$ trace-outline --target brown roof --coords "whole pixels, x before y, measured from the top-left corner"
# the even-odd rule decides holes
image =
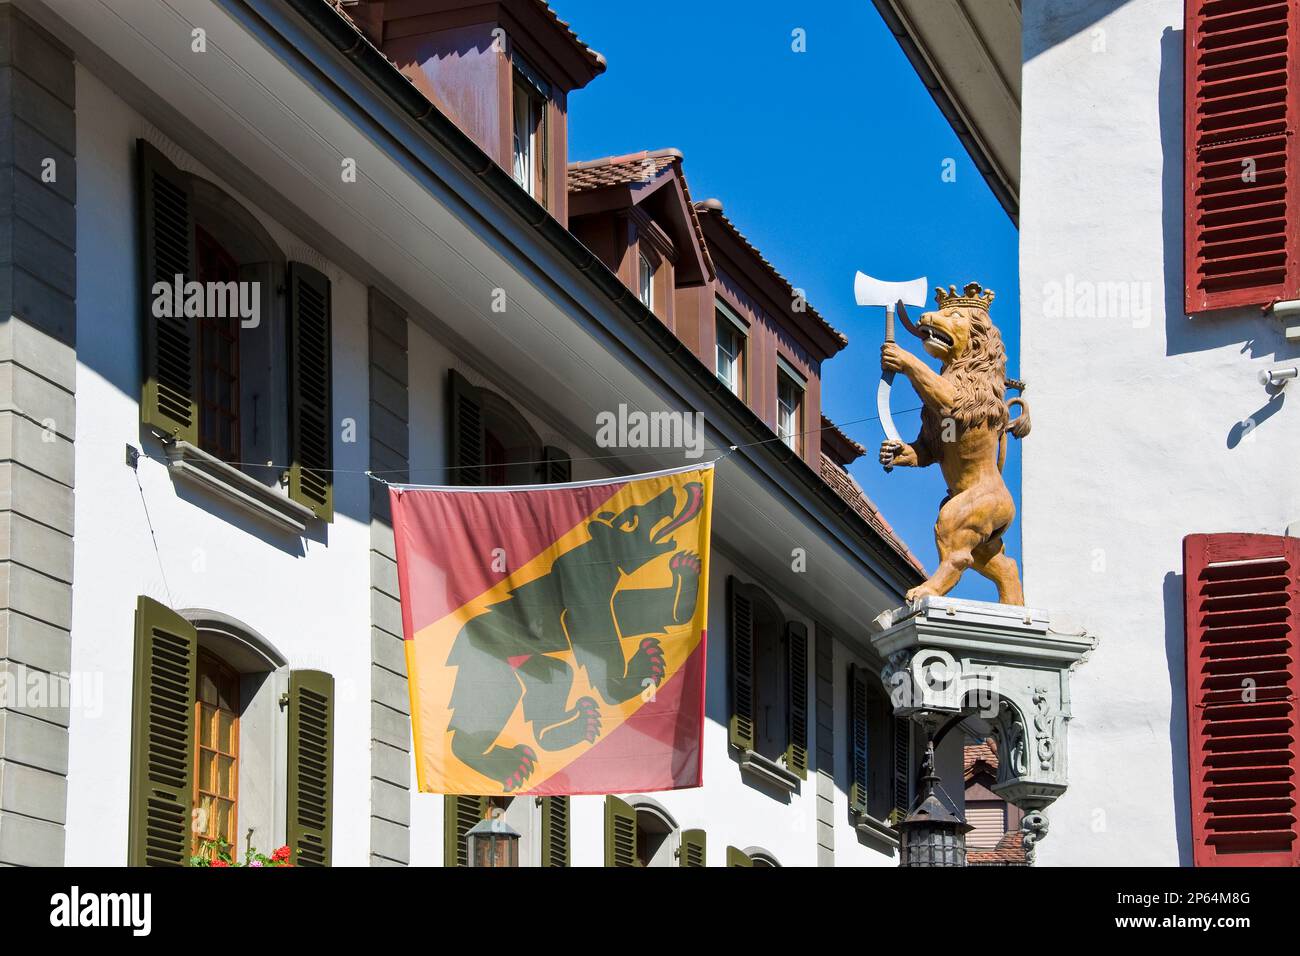
[[[823,414],[821,418],[822,448],[830,452],[836,463],[845,466],[860,457],[866,454],[866,448],[851,438],[834,423]]]
[[[533,0],[536,7],[542,12],[564,33],[579,50],[587,61],[594,74],[604,73],[607,63],[603,55],[593,49],[575,33],[569,22],[560,18],[556,12],[546,0]]]
[[[1023,833],[1017,830],[1006,833],[995,847],[987,849],[977,849],[971,848],[967,850],[967,865],[1028,865],[1023,842]]]
[[[645,150],[635,153],[570,163],[568,167],[568,192],[574,193],[592,190],[614,185],[628,185],[640,182],[650,183],[662,171],[675,163],[680,163],[683,154],[678,150],[669,148],[656,150]]]
[[[964,775],[969,777],[977,763],[984,763],[992,770],[996,771],[999,763],[995,743],[990,739],[979,743],[966,745],[964,749]]]
[[[761,267],[777,284],[785,289],[793,302],[795,295],[794,287],[724,213],[722,202],[714,197],[694,204],[703,218],[709,218],[719,223],[723,228]],[[848,343],[848,339],[843,333],[836,329],[816,310],[804,299],[805,308],[803,313],[816,323],[838,346],[834,351],[842,350]]]
[[[667,170],[678,176],[691,225],[709,279],[716,273],[682,166],[683,155],[681,151],[672,147],[569,163],[567,170],[567,186],[569,194],[577,194],[614,186],[651,182]]]
[[[875,507],[849,473],[824,452],[821,456],[821,475],[828,485],[860,516],[865,520],[907,561],[924,576],[925,568]]]

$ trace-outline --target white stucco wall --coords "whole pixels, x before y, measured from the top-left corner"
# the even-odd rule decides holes
[[[726,581],[734,573],[745,581],[754,581],[725,554],[726,529],[716,527],[709,593],[708,659],[703,788],[650,794],[684,829],[706,829],[709,865],[726,865],[726,846],[763,847],[784,866],[816,866],[816,772],[787,799],[749,781],[729,751],[727,725],[728,672]],[[490,382],[425,331],[409,324],[411,460],[412,481],[431,483],[445,482],[446,428],[445,382],[448,368],[453,367],[474,381],[512,398],[507,384]],[[574,866],[602,866],[604,857],[604,798],[579,796],[572,799],[571,840]],[[412,796],[412,864],[441,865],[443,854],[443,797],[417,793]],[[897,859],[859,842],[848,822],[847,794],[836,787],[836,865],[892,865]],[[518,400],[516,405],[544,441],[570,448],[563,431],[576,434],[595,423],[570,423],[564,431],[536,417]],[[815,634],[815,620],[793,608],[772,583],[762,581],[788,620],[800,620]],[[574,479],[604,477],[611,473],[600,462],[574,461]],[[837,723],[843,724],[846,687],[842,679],[836,679]],[[813,648],[810,640],[808,671],[810,708],[815,700]],[[847,651],[839,645],[835,665],[837,672],[847,668]],[[836,760],[842,758],[845,728],[837,727]],[[790,575],[796,586],[801,576]],[[810,710],[810,733],[815,722]],[[848,779],[842,771],[836,779]]]
[[[1188,318],[1183,311],[1182,0],[1052,0],[1024,5],[1023,135],[1021,213],[1021,363],[1035,424],[1024,450],[1022,528],[1027,601],[1100,636],[1100,647],[1072,678],[1074,718],[1069,731],[1069,792],[1050,810],[1051,832],[1038,851],[1040,864],[1190,865],[1184,683],[1182,539],[1187,533],[1231,531],[1279,534],[1300,516],[1300,488],[1295,469],[1300,423],[1296,400],[1271,402],[1255,377],[1261,369],[1295,361],[1278,322],[1253,309]],[[1134,293],[1127,308],[1105,301],[1108,283],[1123,283]]]
[[[140,343],[136,211],[135,139],[157,135],[92,73],[77,67],[77,146],[78,340],[75,535],[72,668],[80,679],[103,682],[102,706],[74,708],[71,718],[66,862],[71,865],[121,865],[126,863],[134,616],[137,595],[147,595],[177,608],[207,608],[232,616],[268,638],[294,667],[329,671],[336,677],[334,863],[343,865],[368,863],[370,762],[369,525],[366,479],[358,473],[367,467],[366,289],[326,263],[333,286],[334,405],[336,417],[357,420],[356,443],[334,442],[335,467],[357,471],[335,483],[336,514],[324,544],[267,531],[256,518],[230,511],[207,493],[173,483],[158,442],[145,441],[137,473],[123,461],[127,444],[142,448],[139,421]],[[309,254],[306,245],[247,203],[291,259]],[[210,175],[191,157],[180,157],[183,167],[211,179],[240,199],[238,190]],[[266,851],[275,835],[258,832],[254,843]]]

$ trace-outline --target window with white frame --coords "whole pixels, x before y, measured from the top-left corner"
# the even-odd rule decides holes
[[[745,335],[734,318],[720,307],[716,314],[716,373],[718,377],[731,392],[740,397],[744,398],[744,381]]]
[[[638,294],[641,302],[652,311],[654,310],[654,267],[647,255],[641,253],[638,257]]]
[[[804,387],[792,374],[783,367],[778,370],[777,409],[777,435],[792,449],[801,455],[803,450],[803,421]]]
[[[512,173],[515,180],[536,200],[546,206],[546,158],[547,148],[546,109],[548,96],[546,86],[518,62],[514,71],[512,115]]]

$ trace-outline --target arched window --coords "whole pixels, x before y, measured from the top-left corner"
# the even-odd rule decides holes
[[[751,866],[754,867],[763,867],[776,868],[781,866],[774,854],[760,847],[753,846],[743,849],[744,854],[749,857]]]
[[[571,479],[571,463],[567,452],[550,445],[543,445],[536,431],[510,400],[490,388],[473,385],[454,368],[449,374],[448,431],[449,437],[448,483],[470,485],[507,485],[563,482]]]
[[[636,814],[636,851],[637,865],[644,867],[670,867],[678,865],[676,858],[679,828],[673,817],[657,802],[644,798],[631,802]]]

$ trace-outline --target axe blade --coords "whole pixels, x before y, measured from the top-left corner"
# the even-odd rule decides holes
[[[921,277],[913,280],[898,282],[876,279],[859,271],[855,273],[854,288],[856,303],[861,306],[892,306],[897,302],[923,308],[927,301],[929,287],[927,277]]]

